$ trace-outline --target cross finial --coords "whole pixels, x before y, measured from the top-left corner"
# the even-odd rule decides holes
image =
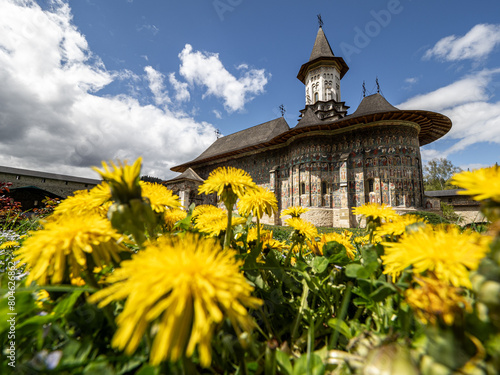
[[[362,86],[363,98],[366,97],[366,91],[365,82],[364,80]]]
[[[281,116],[284,117],[284,115],[286,112],[286,110],[283,104],[282,103],[279,107],[280,113],[281,111]]]
[[[380,93],[380,87],[378,79],[378,77],[376,77],[376,83],[377,89],[377,93]]]
[[[321,14],[319,14],[317,15],[319,27],[322,28],[323,24],[323,23],[322,19]]]
[[[219,139],[221,135],[221,133],[219,129],[218,129],[215,130],[216,138]]]

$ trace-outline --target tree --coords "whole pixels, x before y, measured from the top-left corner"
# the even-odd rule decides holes
[[[462,169],[453,165],[452,162],[445,158],[436,159],[438,158],[429,161],[424,167],[424,187],[426,191],[439,190],[445,190],[456,189],[459,187],[450,184],[450,180],[455,173],[462,171]]]

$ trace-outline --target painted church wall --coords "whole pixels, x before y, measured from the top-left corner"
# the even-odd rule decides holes
[[[422,176],[417,128],[409,126],[393,124],[389,126],[374,126],[350,132],[333,135],[326,132],[296,139],[285,147],[236,158],[232,158],[193,169],[205,180],[212,170],[221,166],[230,166],[243,169],[249,173],[257,184],[273,190],[277,197],[280,211],[294,205],[327,209],[348,209],[372,201],[398,207],[420,207],[422,200]],[[345,221],[345,213],[341,218]]]

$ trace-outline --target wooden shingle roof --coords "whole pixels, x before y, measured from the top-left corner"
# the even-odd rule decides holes
[[[254,126],[232,134],[219,138],[200,155],[190,162],[171,168],[172,171],[182,172],[190,165],[211,160],[225,156],[229,156],[234,154],[252,150],[260,147],[281,134],[287,132],[290,128],[282,116],[273,120]]]

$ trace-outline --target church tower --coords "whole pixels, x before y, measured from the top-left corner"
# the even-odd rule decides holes
[[[330,119],[335,120],[344,117],[347,112],[347,107],[341,99],[340,81],[348,70],[349,68],[342,57],[335,56],[321,26],[320,25],[310,57],[308,62],[302,65],[297,77],[305,86],[305,100],[306,108],[302,111],[302,115],[308,107],[311,107],[320,119]],[[330,113],[333,109],[335,113]]]

